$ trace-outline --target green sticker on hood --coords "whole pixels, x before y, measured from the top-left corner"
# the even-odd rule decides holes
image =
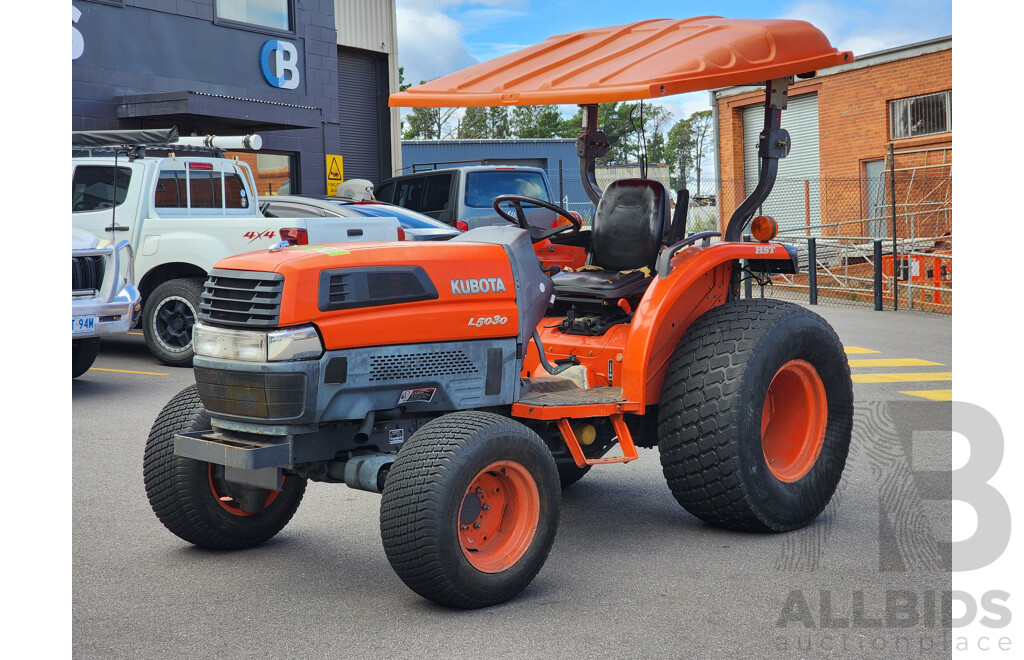
[[[305,246],[290,246],[288,250],[309,250],[319,252],[331,256],[337,256],[351,254],[348,250],[322,245],[309,245]]]

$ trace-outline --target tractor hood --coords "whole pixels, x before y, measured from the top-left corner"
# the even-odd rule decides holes
[[[226,325],[247,325],[251,322],[244,312],[239,316],[239,296],[253,290],[253,301],[274,316],[279,327],[316,323],[328,349],[511,337],[524,344],[547,307],[553,288],[549,277],[542,272],[526,231],[514,227],[478,228],[447,242],[352,243],[289,247],[276,252],[254,252],[226,258],[216,264],[203,295],[204,322]]]

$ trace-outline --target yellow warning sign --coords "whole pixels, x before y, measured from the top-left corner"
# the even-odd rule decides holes
[[[343,159],[342,155],[326,154],[326,175],[327,195],[336,195],[338,185],[343,181]]]

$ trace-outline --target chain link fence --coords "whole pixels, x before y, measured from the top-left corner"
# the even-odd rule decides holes
[[[772,297],[807,303],[874,307],[878,309],[908,309],[949,314],[952,310],[952,191],[951,154],[944,148],[897,153],[864,168],[869,176],[857,179],[815,178],[780,178],[757,213],[774,217],[781,228],[777,240],[797,247],[801,269],[798,275],[773,275],[764,286],[750,278],[745,286],[750,295]],[[756,179],[707,181],[700,182],[701,195],[694,194],[698,184],[690,182],[691,197],[687,211],[687,233],[723,229],[734,211],[756,184]],[[589,227],[595,207],[587,198],[577,170],[548,170],[552,188],[565,208],[579,212]],[[609,182],[598,180],[602,188]]]

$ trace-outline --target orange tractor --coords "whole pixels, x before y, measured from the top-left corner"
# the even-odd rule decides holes
[[[559,517],[560,492],[598,464],[630,462],[640,447],[658,447],[667,484],[682,506],[709,524],[733,530],[780,532],[805,527],[826,507],[842,475],[851,437],[853,394],[847,359],[837,335],[822,318],[792,303],[739,298],[742,280],[798,270],[795,249],[772,241],[778,228],[770,217],[752,217],[771,189],[791,141],[779,122],[792,78],[848,61],[816,28],[802,21],[705,19],[659,20],[567,34],[390,97],[392,105],[441,106],[577,103],[585,112],[577,150],[596,212],[587,231],[567,211],[554,207],[570,223],[543,232],[528,226],[520,207],[542,201],[505,195],[494,206],[519,226],[476,228],[448,242],[278,246],[220,261],[205,285],[194,335],[196,384],[172,398],[152,426],[143,460],[147,496],[160,521],[178,537],[205,548],[236,549],[256,545],[279,533],[297,509],[309,479],[381,493],[380,532],[388,561],[412,591],[441,604],[472,609],[501,602],[520,592],[539,571],[552,546]],[[594,162],[608,150],[607,138],[597,129],[598,102],[661,96],[760,80],[766,91],[758,186],[732,216],[720,242],[715,231],[686,236],[685,190],[674,214],[664,185],[645,179],[618,180],[601,192],[594,178]],[[587,254],[587,267],[566,273],[537,258],[580,250]],[[741,240],[749,224],[756,242]]]

